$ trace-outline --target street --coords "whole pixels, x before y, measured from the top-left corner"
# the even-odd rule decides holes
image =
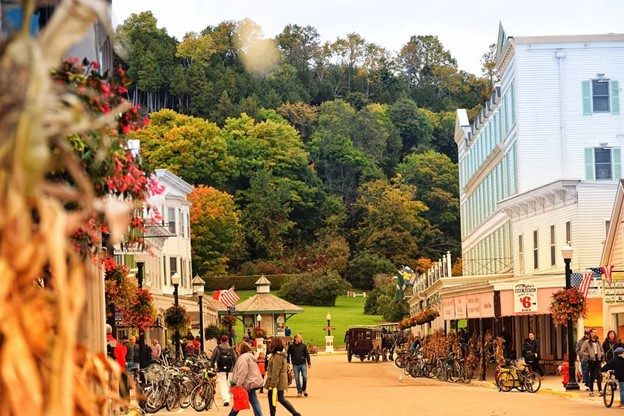
[[[362,362],[358,360],[348,363],[343,352],[330,355],[320,355],[312,358],[312,366],[309,371],[309,398],[296,398],[296,388],[290,388],[285,396],[303,416],[320,416],[332,411],[339,411],[342,416],[385,415],[441,414],[447,416],[492,416],[513,415],[524,416],[533,412],[555,416],[590,414],[594,416],[612,414],[618,411],[619,400],[616,393],[613,409],[605,409],[601,397],[588,398],[584,392],[577,398],[561,397],[547,388],[560,389],[556,385],[544,386],[538,394],[516,392],[502,393],[493,388],[471,385],[454,384],[425,379],[415,379],[404,375],[399,381],[402,371],[389,362]],[[217,398],[218,409],[212,408],[209,413],[216,415],[227,415],[231,409],[221,407],[221,400]],[[259,395],[264,415],[269,415],[266,394]],[[170,413],[159,411],[159,415],[171,415],[197,413],[192,409]],[[277,415],[287,415],[286,410],[278,404]],[[241,415],[252,414],[251,410],[244,410]]]

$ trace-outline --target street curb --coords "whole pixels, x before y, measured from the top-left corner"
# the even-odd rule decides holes
[[[541,388],[536,394],[550,395],[553,396],[567,398],[572,398],[583,399],[580,394],[564,391],[560,391],[554,390],[550,388]],[[497,389],[495,382],[491,381],[471,381],[471,385],[478,387],[488,388],[493,389]]]

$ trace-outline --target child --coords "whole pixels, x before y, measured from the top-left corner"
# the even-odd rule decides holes
[[[266,371],[266,358],[264,352],[261,351],[258,356],[257,362],[260,373],[263,378],[265,377]],[[260,388],[260,393],[263,393],[263,387]]]

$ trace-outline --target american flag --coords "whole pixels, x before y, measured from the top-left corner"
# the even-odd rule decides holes
[[[612,277],[613,265],[608,265],[606,266],[601,266],[600,269],[602,273],[605,277],[605,279],[610,287],[612,282]]]
[[[571,287],[577,287],[583,296],[586,297],[590,286],[591,281],[594,275],[594,271],[589,271],[582,273],[571,273]]]
[[[231,289],[225,290],[218,290],[213,292],[213,298],[223,303],[229,307],[233,306],[241,299],[235,292],[234,287],[229,288]]]

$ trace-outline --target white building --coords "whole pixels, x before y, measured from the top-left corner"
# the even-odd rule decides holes
[[[565,284],[561,247],[568,241],[575,247],[572,269],[579,273],[590,267],[599,267],[618,181],[621,176],[621,147],[624,140],[624,118],[621,114],[619,79],[624,79],[624,35],[550,36],[509,37],[500,26],[496,63],[501,79],[492,96],[476,119],[470,124],[466,110],[457,110],[455,137],[459,153],[462,254],[464,275],[482,276],[481,283],[468,291],[461,289],[463,296],[492,294],[494,302],[494,317],[484,326],[493,328],[497,322],[516,334],[516,343],[532,329],[541,337],[543,352],[561,356],[561,331],[553,326],[548,313],[549,296]],[[512,292],[516,284],[530,283],[536,287],[535,304],[522,313]],[[601,304],[601,299],[591,300],[588,326],[601,327],[601,312],[593,314],[591,309]],[[457,288],[447,291],[441,290],[443,302],[466,304],[465,299],[451,296],[461,290]]]

